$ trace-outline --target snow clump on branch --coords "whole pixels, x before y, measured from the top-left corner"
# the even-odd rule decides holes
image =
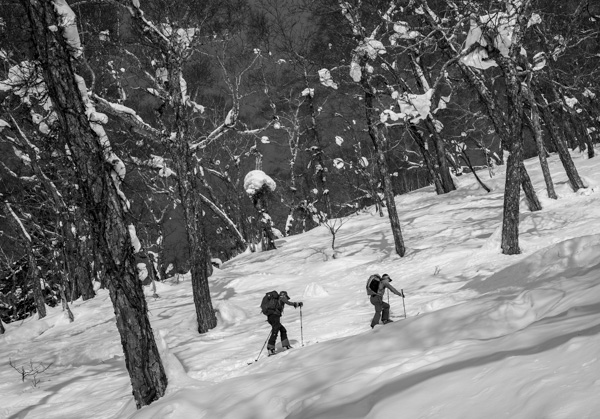
[[[429,89],[426,93],[418,95],[406,93],[400,94],[396,91],[392,93],[392,98],[396,99],[400,112],[400,114],[388,109],[383,111],[380,117],[381,122],[385,123],[389,120],[394,121],[410,119],[410,122],[415,124],[422,120],[426,119],[430,113],[431,109],[431,99],[433,95],[433,89]]]
[[[54,7],[56,12],[59,17],[59,26],[63,28],[63,35],[65,40],[72,49],[71,55],[75,58],[79,58],[82,54],[82,49],[77,27],[76,22],[76,15],[65,0],[53,0]]]
[[[330,87],[334,89],[337,89],[338,87],[337,83],[334,82],[331,75],[329,70],[325,68],[318,70],[319,79],[321,84],[327,87]]]
[[[248,195],[253,196],[260,190],[266,187],[269,191],[273,192],[276,188],[276,184],[273,179],[260,170],[253,170],[246,175],[244,179],[244,189]]]
[[[18,64],[11,67],[8,71],[7,78],[0,82],[0,92],[12,92],[23,100],[24,103],[31,105],[31,101],[32,97],[39,99],[42,107],[46,110],[50,110],[52,106],[49,98],[47,94],[47,89],[37,62],[33,61],[23,61]]]
[[[366,58],[373,61],[378,55],[382,55],[386,53],[386,50],[382,42],[371,38],[365,38],[354,51],[350,68],[350,75],[354,81],[358,83],[362,79],[361,61]]]

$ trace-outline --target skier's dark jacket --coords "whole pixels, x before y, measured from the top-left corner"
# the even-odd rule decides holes
[[[298,303],[292,302],[289,299],[286,295],[281,295],[276,303],[274,308],[268,308],[267,311],[266,315],[268,316],[275,315],[281,316],[283,313],[285,304],[296,307]]]
[[[376,293],[369,289],[367,289],[368,295],[371,296],[378,296],[383,298],[386,288],[390,290],[393,293],[399,296],[403,295],[393,287],[390,283],[391,279],[389,279],[389,277],[384,276],[380,281],[379,285],[378,292]]]

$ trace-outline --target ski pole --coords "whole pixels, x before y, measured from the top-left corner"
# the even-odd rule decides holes
[[[300,314],[301,330],[301,342],[302,346],[304,346],[303,339],[303,329],[302,312],[302,306],[300,306]]]
[[[256,359],[255,362],[258,361],[258,360],[268,341],[271,336],[272,331],[270,331],[268,336],[263,345],[263,346]]]
[[[404,293],[402,288],[401,291],[401,292],[403,300],[404,316],[406,320],[406,312],[404,298]]]

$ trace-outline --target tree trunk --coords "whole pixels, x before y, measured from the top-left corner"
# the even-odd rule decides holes
[[[456,190],[456,186],[450,173],[448,162],[446,156],[446,143],[435,127],[430,114],[425,122],[425,123],[432,136],[433,140],[436,160],[435,168],[439,176],[442,187],[443,193],[447,193]]]
[[[242,234],[236,225],[223,210],[222,210],[213,202],[201,193],[197,193],[198,196],[202,201],[205,204],[211,209],[213,213],[223,221],[232,232],[233,237],[236,242],[236,248],[240,253],[246,250],[247,246],[247,241]]]
[[[430,176],[431,180],[434,184],[437,194],[440,195],[445,193],[442,183],[433,162],[433,159],[427,148],[426,144],[426,140],[422,136],[422,135],[414,125],[411,125],[409,128],[410,133],[418,146],[424,161],[425,165]]]
[[[38,314],[38,318],[41,319],[47,316],[46,309],[45,300],[41,284],[41,279],[38,275],[38,271],[37,266],[36,259],[30,242],[28,240],[27,245],[28,271],[28,276],[30,281],[32,285],[35,304]]]
[[[448,168],[446,157],[445,144],[435,126],[433,117],[430,113],[425,120],[425,125],[430,133],[434,144],[433,151],[435,158],[432,165],[433,167],[436,190],[438,194],[444,194],[452,191],[456,189]],[[423,69],[423,65],[420,58],[420,54],[410,53],[411,65],[417,83],[424,94],[430,90],[430,83]],[[434,101],[436,104],[439,100],[439,91]]]
[[[60,288],[60,293],[63,310],[64,311],[66,311],[70,322],[74,322],[74,316],[68,304],[67,299],[65,292],[64,293],[65,288],[61,283]]]
[[[462,150],[461,151],[461,156],[462,158],[467,164],[474,176],[480,185],[485,191],[489,193],[491,190],[482,181],[477,174],[471,163],[470,159],[464,149]]]
[[[546,127],[550,135],[550,137],[556,149],[571,185],[571,188],[575,191],[585,187],[574,164],[561,131],[553,122],[554,118],[548,106],[540,106],[542,119],[544,120]]]
[[[523,132],[523,106],[521,84],[516,73],[515,65],[510,58],[498,57],[496,59],[503,71],[506,84],[508,116],[508,135],[505,139],[505,147],[509,154],[506,171],[503,216],[503,221],[501,245],[504,254],[511,255],[520,253],[519,242],[519,222],[520,190],[523,179],[522,175],[524,167],[522,162],[523,158],[522,136]],[[510,48],[514,51],[515,45]]]
[[[131,379],[134,399],[138,408],[151,403],[163,395],[167,385],[167,378],[159,354],[147,314],[147,305],[137,273],[128,226],[125,221],[126,213],[122,196],[112,178],[113,167],[105,159],[105,148],[97,134],[93,131],[87,118],[85,106],[77,82],[71,55],[72,51],[63,38],[62,29],[53,33],[50,28],[60,28],[52,1],[31,0],[22,2],[27,10],[31,33],[31,41],[35,49],[35,54],[41,65],[45,82],[57,116],[62,138],[67,144],[75,170],[81,195],[84,201],[94,236],[105,265],[109,292],[114,307],[117,326],[120,335],[125,357],[125,363]]]
[[[327,212],[328,218],[332,218],[332,209],[327,184],[325,168],[325,164],[323,160],[323,153],[319,150],[317,159],[321,168],[317,175],[320,182],[320,186],[322,191],[322,195],[325,201],[325,205]],[[322,149],[321,138],[317,125],[317,119],[316,117],[317,113],[314,105],[314,101],[312,95],[308,94],[307,99],[309,106],[311,122],[309,128],[309,129],[313,135],[313,138],[319,149]],[[307,75],[305,71],[305,85],[310,89]]]
[[[0,335],[3,335],[5,332],[5,328],[1,319],[0,320]]]
[[[45,299],[43,295],[43,291],[40,283],[41,279],[38,275],[37,263],[33,248],[31,235],[28,232],[22,222],[14,211],[9,203],[5,201],[4,205],[4,209],[7,219],[14,224],[16,230],[23,240],[23,242],[27,255],[27,278],[32,288],[34,301],[39,319],[46,317],[46,312]]]
[[[195,152],[190,146],[189,124],[192,118],[186,108],[185,98],[186,94],[182,89],[184,53],[176,43],[164,36],[158,34],[153,25],[139,8],[139,2],[128,0],[122,0],[119,2],[127,7],[135,25],[149,42],[154,43],[161,52],[165,61],[168,78],[168,105],[170,109],[170,116],[163,119],[162,123],[176,134],[173,140],[165,139],[173,160],[174,167],[177,174],[177,185],[185,220],[189,249],[193,297],[196,313],[199,333],[204,333],[216,326],[217,320],[212,304],[208,282],[206,253],[202,249],[204,239],[201,222],[203,215],[202,203],[196,192],[200,190],[200,183],[197,176],[201,176]]]
[[[385,199],[395,244],[395,250],[398,255],[402,257],[405,255],[405,248],[396,207],[392,183],[385,155],[387,139],[381,130],[378,126],[379,118],[373,104],[374,95],[372,87],[367,79],[368,72],[363,67],[361,82],[365,95],[365,108],[368,131],[374,145],[377,157],[377,164],[383,180]]]
[[[501,246],[504,254],[511,255],[520,253],[519,243],[518,239],[519,235],[519,207],[520,185],[520,172],[521,147],[519,141],[514,141],[507,163],[503,213],[503,220]]]
[[[520,164],[521,180],[521,186],[525,194],[528,204],[529,210],[533,212],[541,210],[542,208],[541,204],[534,189],[530,178],[522,160]]]
[[[193,299],[195,307],[198,329],[199,334],[205,333],[217,326],[217,320],[211,300],[206,267],[206,254],[203,250],[203,235],[201,222],[202,204],[198,195],[194,193],[197,180],[194,175],[195,171],[195,157],[189,148],[185,133],[184,126],[178,124],[180,130],[176,141],[172,146],[171,153],[178,178],[179,194],[186,224],[186,229],[189,248],[189,258]]]
[[[552,199],[557,199],[546,156],[546,151],[544,145],[539,110],[533,94],[528,86],[523,88],[523,91],[529,103],[531,111],[531,121],[532,129],[537,147],[538,154],[546,186],[548,197]]]
[[[476,72],[459,61],[458,65],[462,73],[469,85],[477,91],[480,101],[483,105],[489,118],[491,120],[495,130],[502,140],[502,148],[505,148],[504,144],[509,136],[508,132],[507,123],[502,113],[498,108],[494,98],[482,79]]]
[[[80,259],[79,263],[75,264],[73,281],[77,283],[77,287],[84,301],[95,297],[95,293],[94,289],[89,260],[89,253],[87,247],[87,241],[83,241],[78,238],[76,239],[77,245],[76,254]]]
[[[588,152],[588,158],[592,159],[595,155],[594,145],[590,135],[587,131],[586,126],[583,122],[579,115],[571,109],[569,109],[570,121],[574,128],[578,133],[579,136],[582,140]]]

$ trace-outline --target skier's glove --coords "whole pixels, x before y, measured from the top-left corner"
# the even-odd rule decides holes
[[[299,307],[303,307],[303,303],[301,302],[299,302],[298,305]]]
[[[400,296],[403,298],[405,298],[405,294],[402,292],[401,291]]]
[[[298,307],[298,303],[296,302],[293,303],[294,308],[297,308]]]

